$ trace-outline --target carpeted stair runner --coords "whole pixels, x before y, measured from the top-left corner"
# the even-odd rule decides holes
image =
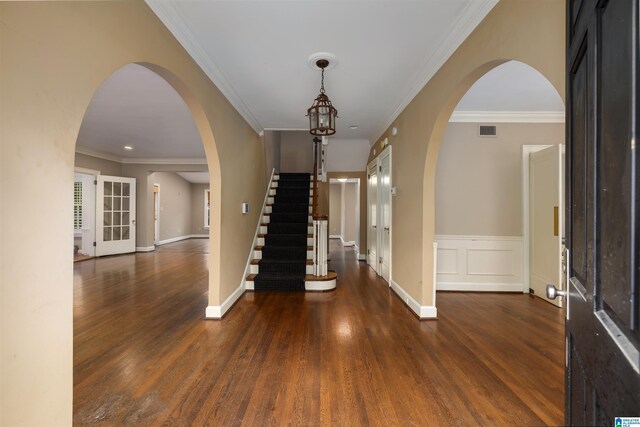
[[[307,245],[310,188],[310,173],[280,173],[271,214],[264,245],[262,249],[262,258],[259,263],[259,272],[254,279],[254,291],[305,291],[304,279],[306,271]]]

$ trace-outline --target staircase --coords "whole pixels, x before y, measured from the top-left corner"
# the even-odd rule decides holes
[[[272,203],[266,205],[271,210],[263,215],[267,221],[260,225],[266,228],[266,233],[257,235],[259,239],[263,239],[264,244],[255,247],[256,258],[251,262],[252,266],[257,266],[258,273],[248,277],[247,281],[253,280],[253,290],[258,291],[305,291],[305,276],[313,270],[312,252],[313,248],[308,241],[314,237],[310,234],[311,220],[310,212],[311,182],[311,173],[281,173],[272,188],[275,192]]]

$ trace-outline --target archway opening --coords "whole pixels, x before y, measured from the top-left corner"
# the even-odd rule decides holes
[[[183,319],[201,319],[208,302],[208,294],[217,292],[219,282],[221,173],[215,144],[209,122],[196,98],[173,73],[157,65],[131,63],[115,71],[98,88],[86,110],[76,143],[75,170],[76,176],[74,209],[74,245],[90,259],[74,264],[74,419],[82,424],[96,413],[94,399],[107,398],[108,386],[101,392],[86,393],[86,387],[96,388],[91,380],[99,370],[105,383],[113,375],[113,360],[128,360],[128,372],[144,372],[143,360],[145,352],[161,351],[162,342],[171,338],[166,328],[172,323],[176,329]],[[158,325],[154,313],[170,313],[163,325]]]
[[[436,289],[444,291],[502,292],[531,292],[538,296],[544,295],[544,282],[560,286],[560,249],[562,238],[558,230],[559,218],[562,192],[562,176],[558,172],[564,139],[564,103],[551,83],[535,69],[519,61],[508,61],[492,69],[476,81],[461,98],[449,119],[442,137],[436,167],[435,190],[435,232],[437,245]],[[549,176],[544,183],[547,189],[541,188],[542,167],[551,168],[551,160],[529,169],[529,153],[556,146],[555,170],[544,172]],[[530,193],[529,173],[537,172],[535,192]],[[540,197],[556,198],[549,207],[542,207]],[[558,259],[550,259],[553,251]]]

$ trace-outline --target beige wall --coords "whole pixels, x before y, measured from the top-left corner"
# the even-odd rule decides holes
[[[192,209],[192,197],[191,184],[183,178],[175,173],[171,172],[154,172],[149,175],[148,180],[152,186],[158,183],[160,198],[159,227],[159,240],[161,241],[178,237],[182,237],[191,234],[192,222],[191,207]]]
[[[522,146],[558,144],[564,142],[564,124],[504,123],[497,123],[497,138],[478,137],[478,123],[450,123],[445,132],[439,152],[436,175],[436,235],[496,236],[523,236],[522,211]]]
[[[190,234],[195,235],[209,235],[209,229],[204,226],[204,214],[205,190],[210,188],[210,184],[191,184],[191,230]]]
[[[357,226],[359,233],[358,239],[360,251],[362,252],[366,252],[366,224],[367,220],[366,215],[366,187],[367,183],[366,176],[366,172],[350,171],[352,172],[327,172],[327,179],[350,178],[358,178],[360,183],[359,190],[359,218]],[[330,222],[331,220],[330,209],[331,211],[329,194],[330,192],[330,186],[329,181],[325,183],[320,183],[318,188],[319,198],[319,213],[321,214],[330,215]]]
[[[547,77],[564,99],[565,89],[565,2],[561,0],[501,0],[428,82],[373,145],[369,155],[369,161],[380,153],[382,140],[387,136],[393,147],[392,183],[397,189],[397,195],[393,198],[392,279],[422,306],[434,306],[433,259],[433,244],[435,237],[435,177],[439,147],[450,116],[462,96],[477,79],[494,67],[508,60],[518,60],[531,66]],[[395,136],[391,135],[391,127],[397,127],[399,133]]]
[[[354,242],[356,246],[359,246],[359,237],[358,228],[359,224],[358,199],[358,183],[342,183],[342,237],[345,242]]]
[[[274,169],[279,172],[281,168],[281,131],[273,131],[265,130],[263,140],[264,140],[265,162],[266,165],[265,170],[267,181],[271,176],[272,170]]]
[[[148,67],[166,79],[181,95],[192,112],[206,152],[211,176],[214,207],[211,241],[209,304],[218,307],[240,284],[259,214],[257,208],[248,215],[240,214],[240,204],[245,201],[257,206],[261,205],[266,187],[264,149],[257,135],[143,2],[0,2],[0,9],[0,111],[0,177],[0,317],[0,425],[70,425],[72,421],[73,284],[72,263],[72,189],[75,145],[82,118],[95,91],[106,78],[126,64],[136,62]],[[47,222],[39,221],[42,206],[49,206]],[[30,224],[28,233],[15,224]]]
[[[342,233],[342,185],[339,183],[330,183],[329,206],[329,234],[332,236],[340,236]]]
[[[306,131],[282,131],[280,144],[281,156],[280,164],[281,172],[313,172],[313,136]]]
[[[78,167],[100,171],[101,175],[118,176],[122,176],[122,163],[103,159],[83,154],[77,153],[76,152],[75,157],[74,165]]]

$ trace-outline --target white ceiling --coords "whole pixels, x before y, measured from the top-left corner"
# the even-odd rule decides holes
[[[477,81],[462,98],[455,109],[457,111],[531,111],[560,112],[564,111],[564,104],[561,97],[550,82],[539,72],[528,65],[518,61],[509,61],[491,70]]]
[[[207,184],[210,182],[209,173],[207,172],[177,172],[178,176],[179,175],[187,181],[191,183],[200,184]]]
[[[497,0],[353,1],[206,1],[146,0],[149,4],[224,94],[255,129],[308,129],[308,123],[304,114],[319,91],[319,72],[308,67],[306,58],[319,51],[330,51],[338,56],[338,67],[326,72],[326,90],[339,111],[338,131],[327,150],[331,170],[363,170],[368,152],[368,143],[375,141],[468,34],[495,4]],[[196,126],[184,101],[166,81],[145,67],[130,63],[111,75],[97,91],[85,115],[78,138],[78,152],[102,154],[125,161],[139,159],[204,159],[205,155]],[[489,111],[542,112],[562,112],[564,108],[561,98],[549,82],[534,69],[520,62],[510,61],[492,70],[476,82],[461,100],[454,114]],[[477,114],[458,121],[477,121]],[[329,15],[318,28],[318,16]],[[131,145],[135,150],[125,151],[123,145]]]
[[[306,110],[318,94],[321,74],[307,66],[308,57],[317,52],[331,52],[338,57],[337,67],[326,72],[325,87],[339,114],[337,138],[375,140],[380,135],[497,2],[497,0],[339,1],[310,0],[300,1],[206,1],[147,0],[148,4],[235,107],[258,132],[264,129],[308,129]],[[358,130],[348,130],[349,125],[359,125]]]
[[[205,155],[199,134],[191,114],[182,98],[165,80],[145,67],[134,64],[128,64],[110,76],[96,92],[85,114],[80,130],[77,144],[80,151],[101,153],[120,158],[162,158],[203,159]],[[125,144],[134,147],[130,152],[124,149]]]

